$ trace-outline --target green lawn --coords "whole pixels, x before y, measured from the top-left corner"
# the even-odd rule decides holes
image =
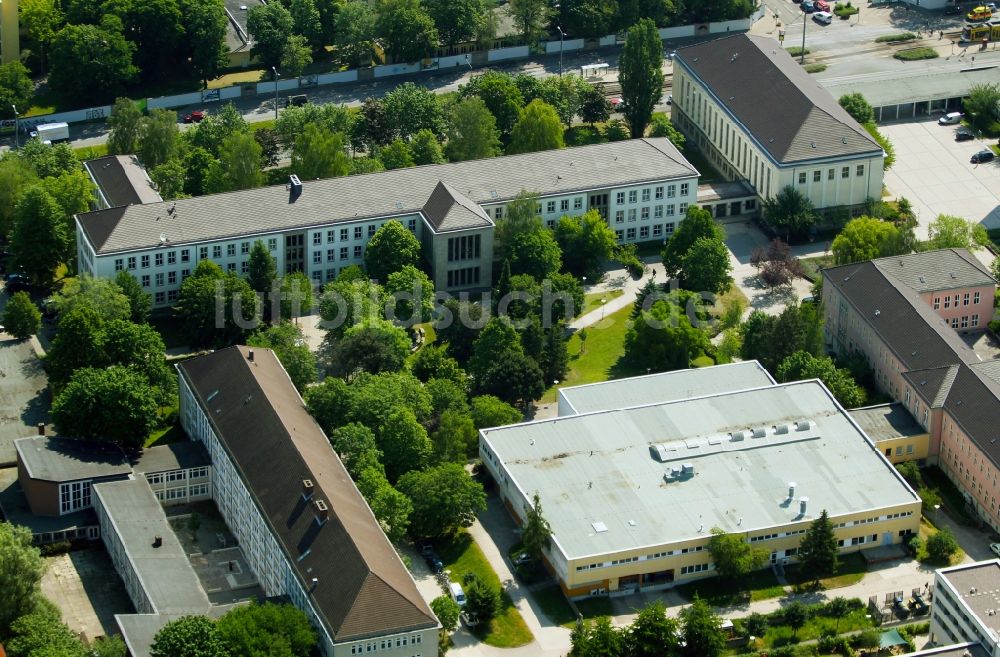
[[[819,589],[833,589],[856,584],[863,578],[867,571],[867,565],[860,553],[852,553],[839,557],[838,572],[833,576],[819,579]],[[793,564],[786,567],[786,578],[790,584],[799,589],[812,590],[814,581],[810,574],[801,572],[799,564]]]
[[[768,647],[778,647],[799,642],[818,639],[824,631],[844,633],[860,630],[871,627],[871,619],[866,617],[867,610],[863,608],[855,610],[845,617],[838,620],[834,618],[816,615],[809,619],[804,626],[797,631],[793,631],[790,627],[784,625],[769,627],[763,638],[764,644]]]
[[[582,354],[579,332],[574,333],[568,342],[569,366],[567,374],[558,386],[570,386],[603,381],[620,376],[635,375],[637,371],[630,371],[617,364],[624,352],[624,340],[632,308],[628,306],[618,311],[607,315],[605,319],[586,329],[587,338]],[[556,386],[552,386],[542,397],[541,402],[554,402]]]
[[[834,259],[832,254],[808,258],[799,260],[805,272],[805,276],[814,282],[818,280],[821,276],[820,271],[821,269],[830,267],[834,265]]]
[[[782,596],[785,592],[783,587],[779,584],[770,568],[753,572],[736,585],[730,580],[724,580],[717,577],[712,577],[681,585],[676,587],[677,592],[690,600],[697,593],[700,598],[704,599],[714,606],[730,606],[751,601],[763,600]]]
[[[623,290],[612,290],[608,291],[590,293],[585,295],[584,303],[583,307],[577,316],[581,316],[601,307],[601,300],[604,299],[609,302],[613,299],[623,295]]]
[[[149,436],[145,442],[143,447],[150,447],[188,440],[188,436],[180,426],[179,424],[171,424],[155,429]]]
[[[470,572],[475,573],[482,581],[490,583],[502,590],[501,582],[479,547],[468,533],[463,531],[447,542],[437,544],[436,548],[445,567],[450,573],[451,581],[461,582],[463,575]],[[488,645],[503,648],[510,648],[524,645],[533,641],[533,636],[516,608],[507,594],[502,593],[502,610],[487,624],[480,624],[475,630],[476,635]]]

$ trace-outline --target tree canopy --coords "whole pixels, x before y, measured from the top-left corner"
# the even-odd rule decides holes
[[[247,657],[309,657],[317,643],[317,635],[305,614],[291,604],[264,603],[236,606],[215,623],[215,634],[231,655],[239,655]]]
[[[5,306],[3,316],[3,324],[5,331],[19,340],[27,338],[37,333],[41,324],[41,313],[26,292],[21,291],[13,294]]]
[[[563,128],[558,115],[552,106],[540,99],[533,99],[524,109],[512,130],[510,142],[507,150],[509,154],[525,153],[562,148],[564,147]]]
[[[832,248],[836,265],[846,264],[910,252],[900,230],[893,223],[867,216],[861,216],[849,221],[833,241]]]
[[[641,138],[644,134],[656,103],[661,99],[664,79],[662,70],[663,56],[663,46],[655,24],[652,19],[644,19],[629,28],[619,62],[620,72],[619,76],[625,108],[624,113],[629,126],[632,138]]]
[[[754,571],[764,567],[769,557],[768,552],[749,543],[742,534],[736,534],[728,533],[717,527],[713,527],[707,548],[712,557],[716,572],[722,578],[736,579],[744,577]]]
[[[985,246],[990,242],[983,224],[973,223],[960,217],[941,214],[928,225],[928,237],[927,246],[932,249],[959,248],[974,250]]]
[[[798,554],[802,571],[808,573],[818,581],[822,577],[835,574],[838,564],[838,552],[837,539],[825,508],[817,519],[813,521],[803,537]]]
[[[40,581],[45,569],[44,563],[37,548],[33,545],[31,533],[28,529],[8,522],[0,523],[0,554],[4,555],[0,571],[0,587],[5,592],[0,598],[0,631],[5,637],[12,623],[18,618],[32,611],[36,602]]]
[[[785,235],[785,241],[789,241],[792,236],[800,237],[806,235],[818,219],[810,201],[804,194],[794,187],[789,185],[782,188],[775,197],[766,199],[763,204],[763,212],[767,223],[777,231]]]
[[[184,616],[164,625],[157,633],[150,648],[150,657],[229,657],[229,651],[217,632],[216,624],[205,616]]]
[[[398,489],[413,502],[412,531],[416,536],[434,538],[451,533],[459,528],[471,526],[478,512],[486,510],[485,494],[481,485],[470,477],[462,465],[455,463],[447,463],[420,471],[412,471],[402,476],[398,483]]]
[[[392,220],[382,225],[369,240],[365,250],[365,267],[370,277],[381,282],[387,281],[390,274],[401,270],[404,266],[409,265],[419,268],[421,255],[420,241],[398,221]]]
[[[715,221],[710,212],[694,205],[688,207],[686,215],[665,245],[661,255],[667,275],[672,278],[680,276],[683,271],[684,258],[697,240],[704,237],[720,241],[724,239],[724,231]]]
[[[65,388],[53,401],[52,415],[61,434],[75,437],[113,442],[129,448],[141,447],[156,423],[158,407],[156,394],[146,378],[131,368],[119,366],[112,366],[105,369],[82,368],[74,373]]]
[[[845,368],[838,368],[830,356],[818,356],[799,350],[783,359],[774,374],[779,381],[783,382],[819,378],[845,408],[855,408],[865,405],[867,397],[865,390],[854,379],[850,371]]]

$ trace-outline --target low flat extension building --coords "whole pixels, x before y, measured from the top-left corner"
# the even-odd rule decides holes
[[[881,198],[884,150],[795,59],[774,39],[748,34],[736,34],[678,49],[674,58],[671,118],[678,129],[708,158],[726,180],[744,181],[752,187],[761,201],[774,198],[783,187],[790,186],[805,194],[817,210],[836,207],[859,208],[869,199]]]
[[[480,456],[501,497],[519,524],[537,492],[554,535],[544,557],[566,594],[575,597],[660,588],[711,575],[715,567],[706,548],[713,528],[746,536],[746,540],[769,551],[771,563],[794,559],[806,528],[826,509],[843,552],[900,543],[919,528],[920,499],[818,380],[776,385],[768,379],[765,385],[743,390],[727,390],[666,402],[591,412],[480,431]],[[723,367],[681,373],[684,377],[714,372],[723,382],[739,369]],[[642,384],[641,379],[607,383],[610,391]],[[760,367],[750,363],[743,374]]]
[[[305,613],[320,635],[320,651],[327,657],[375,653],[389,657],[432,657],[436,654],[439,623],[324,434],[309,413],[288,376],[271,349],[232,347],[178,363],[181,423],[190,437],[204,445],[211,457],[213,498],[267,597],[284,596]]]
[[[418,237],[436,289],[452,291],[490,288],[491,284],[494,221],[503,217],[506,205],[523,191],[539,193],[538,215],[550,227],[563,215],[580,215],[591,209],[599,210],[615,231],[620,243],[664,239],[684,217],[689,205],[697,204],[698,172],[666,138],[649,138],[456,163],[420,166],[370,174],[311,181],[290,180],[289,184],[155,203],[117,206],[76,216],[78,271],[109,279],[119,271],[130,271],[153,297],[154,308],[175,303],[181,283],[201,260],[210,259],[225,270],[246,274],[251,244],[261,239],[276,259],[279,272],[303,271],[318,285],[333,279],[345,266],[362,264],[367,242],[386,221],[398,221]]]

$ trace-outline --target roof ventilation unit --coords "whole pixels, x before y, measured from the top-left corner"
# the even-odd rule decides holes
[[[799,511],[800,515],[806,515],[809,501],[808,497],[803,496],[799,500]]]
[[[322,499],[318,499],[313,502],[313,508],[317,522],[321,527],[328,520],[329,514],[329,508],[326,502]]]
[[[667,461],[668,455],[665,445],[661,444],[653,444],[649,446],[650,456],[659,462]]]
[[[753,429],[752,438],[764,438],[766,435],[766,428],[762,427]]]
[[[739,431],[734,431],[730,434],[733,441],[742,441],[746,436],[746,432],[742,430],[737,430]]]
[[[778,435],[787,434],[789,429],[788,424],[779,424],[774,426],[774,431],[777,436]]]
[[[797,488],[797,483],[793,481],[788,483],[788,499],[793,499],[795,494],[796,486]]]
[[[305,500],[309,500],[312,496],[315,488],[313,481],[310,479],[303,479],[301,483],[302,485],[302,495]]]
[[[681,473],[684,476],[693,476],[695,472],[695,468],[693,463],[683,463]]]
[[[809,420],[801,420],[796,422],[796,431],[806,431],[812,428],[813,423]]]

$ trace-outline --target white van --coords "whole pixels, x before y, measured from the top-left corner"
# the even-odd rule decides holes
[[[812,17],[814,21],[820,24],[827,25],[831,24],[833,16],[830,12],[824,11],[821,11],[813,13]]]
[[[455,582],[451,582],[449,585],[449,591],[452,598],[460,607],[464,607],[466,603],[466,597],[464,591],[459,583]]]
[[[941,125],[949,125],[956,124],[960,123],[963,116],[962,112],[951,112],[939,118],[938,123]]]

